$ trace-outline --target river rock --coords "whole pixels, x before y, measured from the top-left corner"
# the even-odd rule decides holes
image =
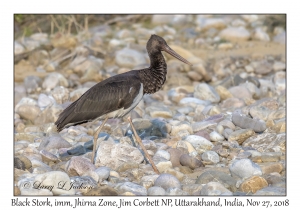
[[[39,77],[32,75],[28,76],[24,79],[24,85],[26,89],[27,93],[32,93],[37,90],[38,87],[41,87],[42,81]]]
[[[262,132],[267,129],[266,124],[264,121],[260,120],[253,119],[243,114],[242,114],[240,110],[235,110],[233,113],[232,117],[232,121],[235,125],[245,129],[252,129],[256,132]]]
[[[26,120],[29,120],[34,121],[40,113],[40,108],[38,106],[26,104],[21,104],[21,105],[17,107],[16,105],[16,114],[17,112],[20,116],[22,118]]]
[[[51,136],[42,138],[42,142],[40,144],[38,148],[38,150],[47,150],[54,149],[67,148],[71,147],[71,144],[60,136],[58,135],[55,135]]]
[[[232,176],[236,176],[242,179],[250,177],[254,175],[262,175],[262,171],[260,167],[249,159],[241,159],[239,160],[235,160],[229,168],[232,175]]]
[[[172,164],[173,167],[177,167],[181,165],[180,162],[180,158],[183,153],[180,149],[175,148],[171,148],[167,150],[169,152],[170,156],[170,160]]]
[[[171,195],[180,196],[178,195],[184,196],[188,195],[188,193],[176,187],[171,187],[166,190],[166,195],[169,195],[167,196]]]
[[[37,175],[34,180],[37,183],[42,183],[42,185],[47,186],[53,186],[53,187],[52,191],[53,195],[73,195],[75,194],[75,190],[70,186],[71,182],[70,178],[69,177],[66,173],[59,171],[53,171],[38,175]],[[61,185],[66,184],[63,186]]]
[[[192,169],[198,168],[204,166],[201,161],[197,159],[194,157],[192,157],[186,154],[182,154],[184,155],[181,155],[180,159],[180,163],[181,165],[190,167]]]
[[[206,171],[199,176],[196,181],[195,184],[206,184],[213,181],[217,181],[216,180],[226,187],[228,189],[233,192],[234,192],[237,190],[236,185],[236,180],[228,174],[218,170],[208,170],[210,171]]]
[[[152,196],[161,196],[166,195],[166,192],[164,188],[156,186],[152,186],[154,187],[150,187],[147,191],[147,195]]]
[[[219,162],[220,160],[219,156],[216,152],[212,151],[205,151],[202,155],[202,157],[201,155],[203,161],[207,164],[215,164]]]
[[[208,183],[204,186],[203,187],[200,192],[200,195],[209,195],[207,196],[220,195],[224,194],[228,195],[232,195],[232,192],[225,188],[221,183],[217,182],[210,182]]]
[[[97,151],[95,159],[95,163],[96,167],[105,166],[112,168],[110,169],[115,169],[115,170],[125,162],[131,162],[139,164],[140,163],[144,160],[144,156],[142,154],[137,148],[127,144],[115,144],[111,142],[106,141],[102,141],[99,146],[99,148]]]
[[[284,133],[277,134],[273,133],[264,133],[254,136],[253,136],[247,139],[243,144],[244,148],[246,146],[250,146],[256,149],[260,152],[277,152],[281,151],[284,152],[286,148],[286,134]]]
[[[51,92],[52,97],[53,97],[58,104],[62,104],[68,101],[69,99],[69,90],[66,88],[62,86],[58,86],[60,87],[55,87]]]
[[[50,97],[45,94],[41,93],[43,94],[40,94],[38,98],[38,102],[37,102],[39,107],[42,108],[44,108],[53,104],[54,102],[55,104],[55,100],[54,99]]]
[[[125,48],[121,50],[116,52],[115,60],[118,65],[124,67],[132,68],[136,66],[146,64],[147,62],[144,55],[141,53],[135,50],[127,48]]]
[[[155,186],[161,187],[166,190],[171,187],[174,187],[181,188],[181,185],[179,180],[174,176],[169,174],[163,173],[164,174],[160,174],[160,176],[155,180],[154,185]]]
[[[208,140],[200,136],[194,135],[190,135],[186,137],[185,141],[186,141],[192,144],[195,149],[198,150],[198,149],[203,150],[210,150],[213,146],[213,144]]]
[[[262,189],[257,191],[254,195],[257,196],[272,196],[276,195],[276,196],[280,195],[282,196],[286,196],[286,188],[277,187],[273,187],[269,186],[271,187],[266,187]]]
[[[103,166],[101,167],[100,167],[94,170],[98,175],[99,177],[99,181],[105,180],[108,179],[108,178],[110,174],[110,168]]]
[[[220,18],[205,18],[201,19],[198,19],[198,23],[201,28],[203,31],[207,30],[211,28],[222,29],[226,27],[226,24],[224,20]]]
[[[224,136],[223,136],[217,132],[215,131],[214,131],[209,134],[210,138],[211,141],[215,141],[215,142],[224,140]]]
[[[45,79],[42,85],[43,88],[49,91],[50,90],[54,89],[55,87],[60,86],[68,87],[68,82],[66,78],[61,74],[56,72],[52,72],[54,73],[49,74]]]
[[[247,29],[246,29],[243,27],[229,27],[227,28],[222,30],[219,34],[220,37],[227,40],[231,41],[242,40],[240,41],[245,41],[249,39],[250,38],[250,34]]]
[[[80,156],[73,156],[66,165],[65,171],[71,176],[81,176],[89,172],[90,171],[94,171],[96,168],[88,159]]]
[[[126,192],[130,192],[134,194],[135,195],[147,195],[147,189],[142,186],[139,185],[131,182],[123,182],[125,183],[121,183],[117,184],[115,188],[118,192],[118,194],[122,194]]]
[[[72,185],[76,192],[76,194],[81,193],[82,195],[86,195],[91,189],[93,189],[97,188],[97,181],[95,181],[92,177],[88,176],[73,176],[69,178],[71,179]]]
[[[201,83],[195,87],[194,97],[198,98],[202,100],[205,100],[210,101],[214,103],[216,103],[220,101],[220,97],[216,90],[211,86],[210,86],[205,83]]]
[[[249,129],[242,129],[235,131],[230,134],[228,138],[228,141],[237,141],[240,145],[246,140],[255,134],[255,132],[253,130]]]
[[[261,28],[256,28],[253,35],[253,39],[255,40],[266,41],[270,41],[270,38],[268,34]]]
[[[166,118],[170,118],[172,117],[172,113],[170,109],[168,107],[164,106],[150,106],[146,108],[146,112],[148,112],[149,113],[151,117],[155,118],[159,117]]]
[[[258,176],[253,176],[243,181],[244,182],[240,185],[240,189],[242,192],[249,193],[255,193],[259,190],[263,188],[268,186],[268,184],[266,180],[262,177]]]
[[[84,194],[86,196],[116,196],[118,195],[117,191],[113,188],[109,186],[105,185],[103,186],[99,186],[91,189],[91,190]]]

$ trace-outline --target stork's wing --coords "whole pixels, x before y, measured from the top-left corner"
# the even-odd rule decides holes
[[[86,92],[77,100],[70,105],[60,114],[58,119],[55,123],[57,126],[58,131],[60,131],[67,125],[74,125],[84,123],[95,119],[101,116],[122,108],[126,109],[129,108],[136,97],[139,93],[141,86],[139,78],[136,71],[131,71],[111,77],[97,84],[91,88]]]

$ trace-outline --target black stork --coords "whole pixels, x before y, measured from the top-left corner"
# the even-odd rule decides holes
[[[101,125],[94,134],[94,140],[92,157],[91,162],[94,163],[94,159],[97,141],[100,131],[106,122],[108,118],[117,118],[125,116],[127,114],[138,105],[144,94],[151,94],[157,92],[163,85],[166,79],[167,69],[167,65],[161,51],[165,51],[179,60],[187,64],[192,65],[187,60],[183,58],[168,46],[165,40],[161,37],[157,35],[151,35],[146,47],[150,60],[150,67],[138,70],[134,70],[113,76],[102,81],[92,87],[87,91],[78,99],[68,106],[59,116],[56,122],[58,132],[67,127],[84,123],[95,120],[104,120]],[[135,137],[155,171],[158,173],[158,171],[136,132],[134,128],[130,117],[127,118],[134,132]]]

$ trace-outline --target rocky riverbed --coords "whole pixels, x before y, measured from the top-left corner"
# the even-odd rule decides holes
[[[152,15],[150,22],[123,22],[112,25],[98,25],[74,35],[61,33],[52,34],[40,33],[15,39],[15,79],[14,91],[15,95],[14,134],[14,195],[199,195],[286,195],[286,93],[285,26],[268,25],[269,15]],[[96,83],[114,75],[134,69],[139,69],[150,66],[145,46],[151,34],[161,35],[176,52],[193,64],[192,68],[165,54],[168,67],[167,79],[163,89],[153,95],[145,95],[138,105],[130,114],[136,129],[160,173],[156,174],[133,137],[131,129],[126,119],[109,119],[99,136],[95,164],[91,163],[94,130],[102,123],[99,121],[70,127],[58,133],[54,124],[60,112]]]

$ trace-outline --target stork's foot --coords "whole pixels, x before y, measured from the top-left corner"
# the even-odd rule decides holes
[[[148,153],[139,136],[138,136],[136,131],[133,125],[132,121],[130,117],[128,117],[128,120],[131,126],[134,133],[135,138],[136,140],[139,144],[141,148],[144,152],[144,155],[145,153],[147,159],[148,159],[154,170],[157,174],[160,174],[157,168],[152,159]]]

